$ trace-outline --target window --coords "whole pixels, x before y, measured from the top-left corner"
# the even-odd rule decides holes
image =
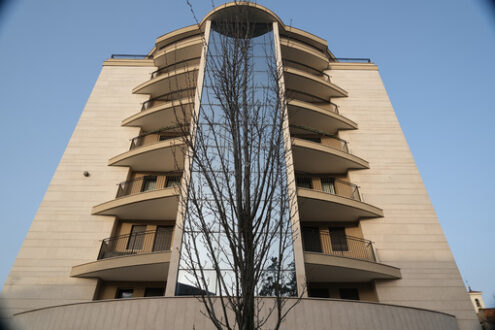
[[[166,181],[166,187],[175,187],[179,186],[181,177],[179,176],[167,176]]]
[[[158,226],[156,231],[154,244],[153,249],[153,251],[165,251],[170,250],[172,237],[172,233],[173,227],[171,226]]]
[[[322,191],[328,193],[335,194],[334,178],[328,177],[322,177],[321,180]]]
[[[146,288],[145,290],[144,297],[151,297],[160,296],[164,296],[164,288]]]
[[[145,233],[146,229],[146,225],[133,225],[132,227],[127,246],[127,250],[141,250],[143,246]]]
[[[311,177],[307,176],[296,176],[296,183],[297,187],[312,189],[312,181]]]
[[[343,288],[339,289],[340,298],[342,299],[353,300],[360,300],[359,298],[359,294],[358,289],[354,288]]]
[[[172,138],[171,136],[167,135],[160,135],[159,137],[159,141],[164,141]]]
[[[303,227],[302,231],[303,233],[303,241],[304,249],[305,251],[314,252],[322,252],[320,240],[320,236],[319,229],[316,227]]]
[[[132,298],[133,296],[133,289],[127,289],[129,288],[122,289],[124,288],[118,288],[116,294],[115,298],[118,299]]]
[[[481,308],[481,305],[479,299],[475,299],[476,306],[479,308],[480,306]]]
[[[143,183],[141,191],[143,192],[148,191],[154,190],[155,189],[157,180],[157,176],[145,176],[143,179]]]
[[[345,228],[343,227],[331,227],[330,229],[329,227],[330,233],[330,238],[333,252],[334,251],[349,251],[348,247],[347,240],[345,233]]]
[[[312,287],[308,288],[308,295],[309,297],[324,298],[330,298],[329,291],[328,289],[316,288],[310,288]]]
[[[320,137],[316,137],[312,136],[308,137],[300,136],[299,138],[309,141],[317,143],[321,143],[321,139]]]

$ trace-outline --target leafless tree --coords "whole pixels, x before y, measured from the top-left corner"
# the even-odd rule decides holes
[[[191,130],[181,133],[190,160],[189,176],[184,176],[187,198],[182,201],[185,214],[176,293],[195,295],[204,304],[205,314],[218,329],[278,329],[286,316],[298,301],[293,249],[293,239],[297,234],[293,228],[291,221],[295,198],[289,187],[286,158],[291,146],[283,132],[288,130],[284,105],[286,101],[279,84],[283,71],[276,61],[271,22],[261,22],[254,20],[248,8],[238,4],[225,15],[213,21],[207,48],[206,67],[199,113],[187,116],[185,107],[176,107],[176,119],[191,118]],[[187,126],[177,125],[181,129]]]

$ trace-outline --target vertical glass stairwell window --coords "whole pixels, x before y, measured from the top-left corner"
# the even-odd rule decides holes
[[[322,177],[321,180],[322,191],[327,193],[334,194],[336,193],[335,188],[334,182],[334,178],[328,177]]]

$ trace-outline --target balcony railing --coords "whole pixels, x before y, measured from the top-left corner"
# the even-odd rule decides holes
[[[111,237],[103,240],[98,257],[98,260],[119,256],[134,255],[156,252],[161,252],[170,250],[173,232],[173,228],[159,228],[152,231],[147,231],[137,232],[125,235]]]
[[[160,189],[179,186],[180,180],[180,175],[148,175],[123,182],[118,185],[118,189],[117,191],[116,198],[136,194],[143,192],[158,190]]]
[[[150,59],[153,57],[150,55],[132,54],[112,54],[111,57],[113,59]]]
[[[155,97],[144,102],[142,105],[141,111],[146,110],[156,105],[165,103],[184,98],[190,98],[194,97],[196,88],[195,87],[189,88],[178,90]]]
[[[309,141],[321,144],[344,152],[349,153],[348,142],[335,136],[327,135],[320,135],[318,131],[313,129],[301,126],[295,125],[290,125],[291,128],[302,130],[311,133],[313,132],[317,134],[293,134],[292,137],[298,138]]]
[[[153,133],[144,134],[136,137],[131,140],[130,149],[128,150],[132,150],[139,147],[156,143],[167,140],[176,138],[182,136],[181,134],[177,133],[164,134],[161,132],[151,132]]]
[[[331,227],[329,230],[325,230],[303,229],[303,238],[304,250],[308,252],[316,252],[331,255],[340,256],[376,262],[376,259],[371,241],[356,237],[344,235],[341,235],[341,231],[332,231]]]
[[[337,62],[341,62],[358,63],[372,63],[370,58],[335,58],[335,61]]]
[[[189,66],[191,64],[198,64],[201,58],[202,57],[194,57],[196,58],[192,58],[185,60],[176,62],[173,64],[166,66],[155,71],[151,73],[151,79],[152,79],[161,75],[175,70],[181,68]]]
[[[358,186],[354,184],[334,177],[304,175],[296,174],[296,183],[297,187],[298,187],[316,190],[348,198],[359,201],[362,201],[362,198],[359,192]]]

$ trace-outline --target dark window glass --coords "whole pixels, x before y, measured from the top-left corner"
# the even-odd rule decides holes
[[[302,229],[303,235],[303,239],[304,249],[305,251],[314,252],[322,252],[321,246],[319,229],[316,227],[305,227]]]
[[[179,186],[180,182],[180,176],[167,176],[166,183],[166,187],[175,187]]]
[[[146,288],[145,291],[144,296],[146,297],[163,296],[164,296],[164,288]]]
[[[341,288],[343,289],[339,289],[340,298],[342,299],[353,300],[360,300],[359,298],[359,294],[358,289],[352,288]]]
[[[146,230],[146,225],[133,225],[132,227],[127,246],[127,250],[138,250],[142,249],[144,241],[144,233]]]
[[[173,136],[167,135],[160,135],[159,137],[159,141],[163,141],[173,138]]]
[[[335,194],[334,178],[328,177],[322,177],[321,179],[322,191],[326,192],[327,193]]]
[[[480,301],[477,299],[475,299],[475,302],[477,307],[481,307]]]
[[[321,138],[319,137],[307,137],[301,136],[303,137],[299,137],[302,139],[313,142],[320,143],[321,143]]]
[[[153,247],[153,251],[163,251],[170,250],[172,237],[172,231],[173,227],[169,226],[158,226],[157,229],[155,236],[154,246]]]
[[[296,176],[296,183],[297,187],[312,189],[312,181],[311,177],[307,176]]]
[[[116,294],[115,298],[118,299],[132,298],[133,296],[133,289],[128,289],[118,288]]]
[[[330,298],[329,291],[328,289],[322,288],[310,288],[309,287],[308,292],[309,297],[324,298]]]
[[[142,192],[154,190],[156,186],[157,178],[156,176],[147,176],[143,178]]]
[[[330,232],[330,238],[333,252],[334,251],[348,251],[348,247],[347,240],[345,233],[345,228],[343,227],[333,227],[329,228]]]

